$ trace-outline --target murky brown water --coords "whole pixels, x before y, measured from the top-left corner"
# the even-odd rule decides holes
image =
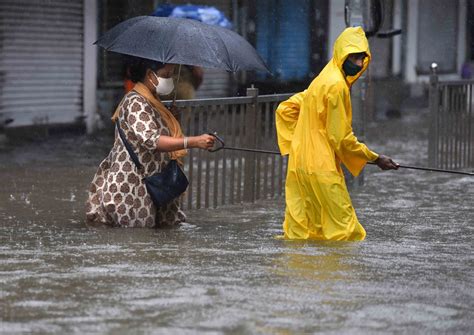
[[[89,229],[83,223],[83,206],[87,187],[98,163],[108,151],[109,139],[96,142],[78,136],[68,139],[53,139],[45,143],[24,145],[0,154],[0,333],[78,333],[82,334],[177,333],[278,333],[285,334],[305,332],[344,333],[470,333],[474,327],[474,182],[473,178],[411,171],[380,172],[374,167],[367,167],[365,187],[351,193],[360,219],[369,234],[363,243],[316,243],[287,242],[274,239],[281,231],[284,204],[280,201],[267,201],[258,204],[188,212],[189,223],[175,230],[123,229]],[[427,161],[424,134],[415,131],[420,120],[414,117],[413,123],[390,121],[373,128],[368,137],[373,149],[390,154],[407,164],[423,164]],[[389,141],[380,139],[396,133],[398,137]]]

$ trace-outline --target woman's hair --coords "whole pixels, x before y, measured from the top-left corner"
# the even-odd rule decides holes
[[[143,81],[146,73],[146,70],[149,69],[156,72],[158,70],[164,67],[166,64],[152,60],[136,57],[130,56],[125,60],[127,74],[129,75],[131,81],[135,83],[139,81]]]

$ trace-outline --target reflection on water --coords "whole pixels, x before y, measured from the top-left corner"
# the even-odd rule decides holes
[[[109,142],[98,143],[77,137],[21,147],[0,154],[0,285],[0,333],[118,333],[267,333],[292,334],[296,332],[359,333],[375,332],[392,333],[469,333],[473,327],[474,289],[473,280],[474,186],[471,178],[407,171],[383,173],[372,167],[367,168],[365,187],[352,194],[359,218],[368,232],[367,240],[360,243],[289,242],[275,239],[281,232],[283,202],[268,201],[253,205],[227,207],[223,209],[188,212],[189,222],[178,229],[164,230],[87,228],[82,221],[87,187],[98,163],[106,154]],[[374,144],[372,148],[394,155],[404,163],[423,164],[426,158],[418,156],[427,143],[414,137],[407,146],[404,140]]]

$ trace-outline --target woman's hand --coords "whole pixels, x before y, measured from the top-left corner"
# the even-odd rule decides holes
[[[396,170],[399,168],[399,164],[395,163],[390,157],[384,155],[380,155],[375,161],[376,164],[383,170],[389,170],[393,169]]]
[[[189,140],[190,147],[198,148],[207,150],[212,148],[214,145],[215,140],[214,136],[206,134],[203,134],[199,136],[190,137]]]

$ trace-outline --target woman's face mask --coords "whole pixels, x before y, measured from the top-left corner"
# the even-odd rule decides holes
[[[154,72],[153,72],[158,82],[159,83],[155,86],[155,90],[158,96],[159,95],[167,95],[171,93],[174,89],[174,85],[173,78],[166,78],[158,77],[158,75]]]
[[[347,58],[343,64],[343,69],[344,73],[348,76],[354,76],[358,74],[362,69],[362,66],[355,64],[351,61],[348,59]]]

